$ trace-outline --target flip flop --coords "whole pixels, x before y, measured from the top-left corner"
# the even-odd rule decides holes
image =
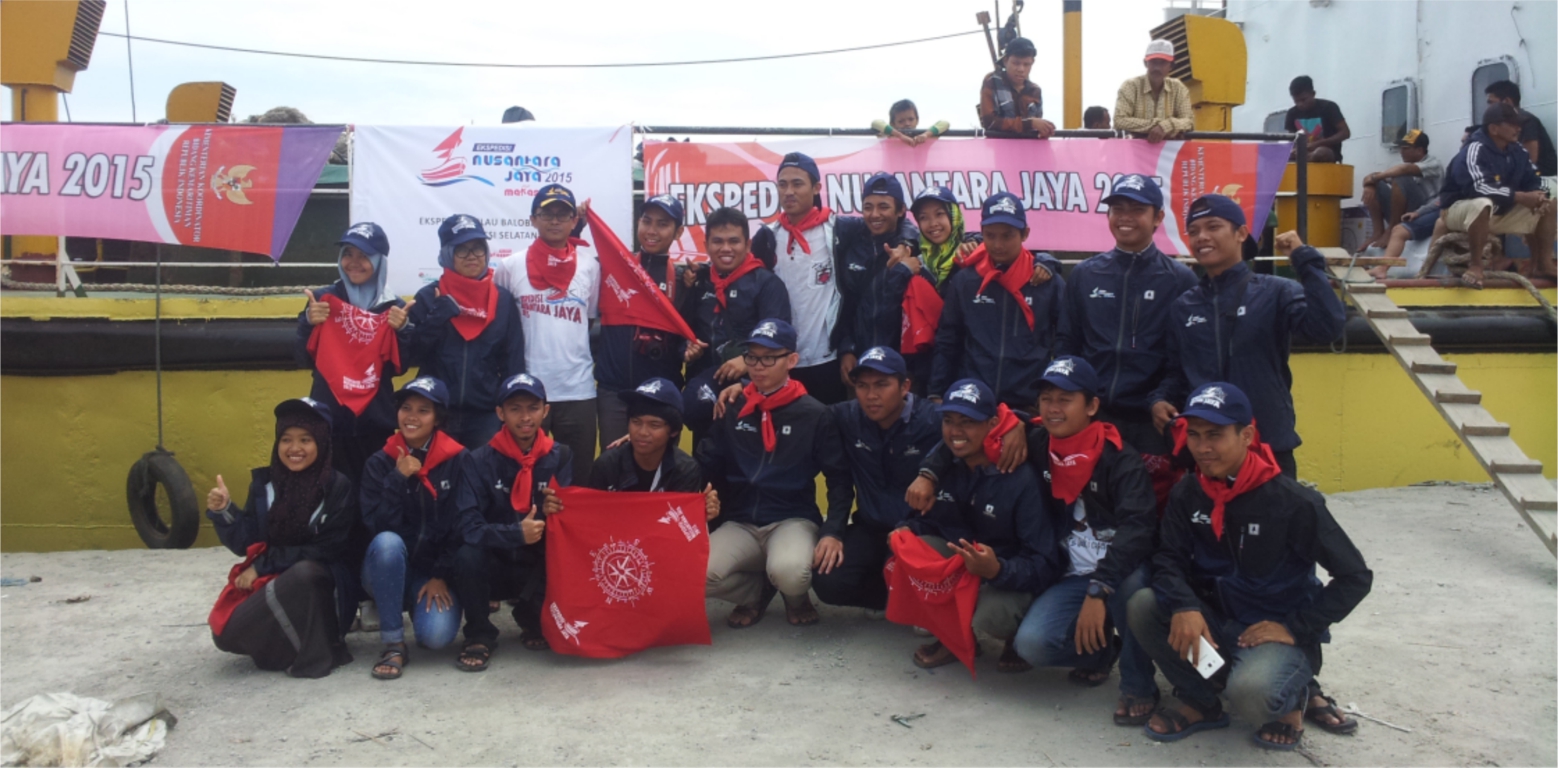
[[[1301,745],[1304,729],[1297,729],[1290,725],[1279,721],[1272,721],[1261,726],[1252,737],[1257,745],[1265,749],[1275,751],[1294,751]],[[1263,735],[1272,736],[1280,736],[1294,739],[1289,743],[1281,743],[1262,738]]]
[[[1129,711],[1139,704],[1148,703],[1154,704],[1154,710],[1161,701],[1161,693],[1156,691],[1151,697],[1141,697],[1124,694],[1120,697],[1119,704],[1126,710],[1127,714],[1114,714],[1113,718],[1115,725],[1126,726],[1145,726],[1150,719],[1154,711],[1149,711],[1142,715],[1130,716]]]
[[[488,668],[492,654],[495,649],[495,643],[477,641],[466,643],[453,666],[462,671],[471,672],[479,672],[484,671]],[[478,664],[466,664],[465,660],[476,660]]]
[[[1149,716],[1149,724],[1143,724],[1143,732],[1151,739],[1161,742],[1177,742],[1201,731],[1227,728],[1231,722],[1228,714],[1221,711],[1220,705],[1214,716],[1204,713],[1204,719],[1194,723],[1189,723],[1188,719],[1176,709],[1161,706]],[[1165,733],[1154,731],[1150,726],[1150,718],[1154,715],[1161,717],[1173,726],[1175,730]]]
[[[380,657],[372,669],[370,674],[374,679],[385,680],[392,680],[399,679],[403,673],[403,668],[409,661],[409,655],[405,647],[391,647],[384,648]],[[392,671],[386,672],[380,672],[378,667],[390,667]]]
[[[1326,706],[1316,707],[1310,705],[1305,714],[1305,720],[1314,724],[1329,733],[1340,735],[1350,735],[1356,732],[1359,726],[1358,720],[1349,718],[1337,708],[1335,699],[1324,694],[1317,689],[1312,689],[1310,698],[1319,697],[1327,702]],[[1327,716],[1334,718],[1337,722],[1329,722],[1323,718]]]

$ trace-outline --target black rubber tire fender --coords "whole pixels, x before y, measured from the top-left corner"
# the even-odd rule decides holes
[[[131,520],[138,534],[149,549],[187,549],[194,543],[200,528],[199,506],[195,492],[187,475],[172,453],[160,450],[145,453],[130,469],[127,481],[127,497]],[[164,521],[157,510],[156,489],[159,484],[163,487],[171,504],[171,521]]]

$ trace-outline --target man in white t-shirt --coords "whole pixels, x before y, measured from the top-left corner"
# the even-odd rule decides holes
[[[590,339],[590,322],[597,316],[600,269],[595,250],[584,240],[570,236],[578,222],[579,211],[573,193],[563,185],[551,184],[539,190],[532,204],[531,222],[540,234],[523,256],[512,256],[501,261],[496,270],[495,281],[513,295],[526,337],[526,372],[546,383],[550,412],[542,428],[572,451],[574,477],[588,477],[596,452],[597,422],[596,395]]]
[[[1414,129],[1403,134],[1398,145],[1402,162],[1385,170],[1368,174],[1363,179],[1362,202],[1370,214],[1374,238],[1364,247],[1375,246],[1385,248],[1389,243],[1391,229],[1400,222],[1404,212],[1417,210],[1425,203],[1436,199],[1444,172],[1443,165],[1428,153],[1429,136],[1420,130]]]

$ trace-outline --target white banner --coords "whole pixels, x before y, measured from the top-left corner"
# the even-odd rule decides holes
[[[508,125],[449,127],[362,126],[355,128],[350,203],[351,222],[373,221],[384,228],[391,246],[388,287],[395,295],[408,296],[439,277],[437,228],[447,216],[460,213],[478,217],[487,233],[493,261],[524,253],[537,234],[530,221],[530,205],[539,189],[553,182],[567,186],[580,202],[591,198],[591,205],[618,234],[631,241],[633,135],[630,128],[558,128]]]

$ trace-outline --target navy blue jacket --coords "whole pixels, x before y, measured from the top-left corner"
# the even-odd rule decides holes
[[[1182,409],[1186,397],[1197,387],[1213,381],[1227,381],[1241,388],[1250,400],[1262,439],[1275,451],[1290,451],[1300,445],[1291,393],[1292,375],[1287,361],[1294,334],[1317,343],[1329,343],[1342,333],[1346,311],[1329,284],[1321,254],[1306,245],[1293,253],[1290,260],[1301,281],[1254,273],[1242,262],[1214,278],[1203,276],[1198,285],[1175,300],[1170,317],[1172,334],[1169,338],[1170,374],[1153,394],[1153,401],[1164,400]]]
[[[902,337],[902,304],[905,291],[914,274],[903,264],[887,269],[888,255],[884,247],[908,246],[915,257],[919,255],[919,230],[905,219],[900,219],[898,228],[881,237],[872,235],[862,217],[837,217],[835,233],[841,267],[839,287],[841,292],[840,323],[845,329],[837,351],[857,355],[872,347],[883,346],[900,350]],[[922,265],[920,273],[934,285],[935,275]]]
[[[1069,319],[1057,339],[1056,355],[1073,355],[1085,359],[1097,372],[1103,390],[1098,393],[1107,408],[1149,412],[1152,402],[1150,395],[1168,371],[1167,345],[1170,328],[1170,309],[1175,299],[1197,284],[1194,272],[1151,246],[1139,254],[1116,249],[1090,257],[1074,268],[1067,279],[1065,311]]]
[[[448,581],[454,577],[454,556],[460,545],[460,511],[458,503],[461,468],[470,453],[462,451],[434,467],[427,475],[437,492],[436,498],[416,475],[405,477],[396,468],[396,458],[381,450],[371,455],[365,464],[359,495],[363,523],[373,536],[386,531],[396,533],[406,545],[410,568],[419,573]],[[421,461],[426,461],[426,450],[413,448],[410,453]]]
[[[1502,214],[1514,207],[1514,192],[1540,190],[1540,179],[1527,151],[1518,141],[1509,142],[1502,152],[1484,130],[1478,129],[1466,142],[1448,165],[1440,192],[1441,209],[1448,210],[1452,204],[1461,200],[1484,197],[1494,201],[1496,213]]]
[[[1034,326],[1030,330],[1014,297],[994,280],[980,293],[981,277],[975,269],[962,269],[951,277],[935,339],[935,355],[928,391],[938,397],[956,380],[975,377],[990,386],[999,400],[1013,407],[1028,408],[1036,401],[1040,377],[1052,358],[1057,337],[1064,333],[1068,320],[1063,310],[1065,286],[1059,262],[1045,252],[1036,255],[1054,277],[1038,286],[1025,283],[1021,293],[1033,310]]]
[[[360,417],[348,408],[339,404],[323,377],[319,373],[307,348],[314,326],[308,322],[306,308],[298,317],[298,325],[294,345],[294,355],[300,365],[312,371],[311,398],[330,406],[332,417],[332,434],[353,436],[386,434],[397,429],[396,407],[393,397],[394,388],[393,377],[400,375],[411,366],[407,361],[408,326],[397,333],[402,367],[396,370],[387,369],[381,373],[378,390]],[[339,280],[332,285],[314,290],[314,296],[322,301],[324,295],[333,295],[343,301],[350,303],[343,283]],[[396,306],[404,307],[406,302],[396,298],[375,306],[370,310],[375,313],[383,313]]]
[[[449,390],[451,410],[489,412],[497,406],[497,392],[506,378],[525,371],[524,338],[513,296],[499,285],[496,318],[474,339],[467,343],[450,321],[460,312],[457,304],[448,296],[435,297],[437,282],[425,286],[415,294],[405,331],[410,343],[402,351],[402,362],[407,367],[420,366],[420,375],[436,377],[445,383]]]
[[[939,444],[942,436],[940,416],[933,402],[910,394],[898,421],[885,430],[866,416],[857,400],[851,399],[831,406],[853,480],[853,493],[858,495],[858,509],[855,514],[855,523],[879,529],[885,536],[913,513],[905,500],[905,493],[916,477],[919,462]],[[831,511],[819,534],[843,539],[847,515],[835,514]],[[847,497],[842,508],[847,510],[850,502]]]
[[[829,517],[847,518],[849,511],[850,475],[832,412],[809,394],[770,413],[777,443],[772,454],[765,450],[761,434],[761,413],[756,411],[743,418],[738,417],[747,400],[743,394],[727,408],[723,417],[712,425],[707,436],[698,445],[694,454],[707,479],[720,494],[722,519],[762,526],[793,518],[804,518],[820,525],[823,521],[816,502],[816,475],[823,474],[827,487]]]
[[[688,366],[688,379],[709,368],[716,368],[725,361],[742,353],[744,341],[761,320],[771,318],[792,321],[788,292],[782,281],[769,269],[761,268],[743,275],[727,287],[726,308],[720,312],[708,264],[698,267],[698,277],[691,291],[694,297],[690,306],[690,314],[684,317],[699,339],[708,343],[710,349]]]
[[[518,550],[526,545],[520,523],[530,510],[514,510],[511,499],[512,487],[519,470],[519,464],[488,445],[468,452],[462,467],[457,504],[460,510],[460,538],[465,544],[492,549]],[[564,443],[556,442],[550,452],[538,460],[533,469],[532,503],[538,510],[537,519],[545,520],[543,489],[549,486],[562,487],[572,486],[572,452]]]
[[[348,546],[352,531],[358,520],[358,506],[351,482],[343,473],[335,471],[321,508],[312,515],[309,527],[315,538],[303,544],[288,546],[271,546],[252,564],[259,576],[279,574],[298,562],[309,560],[333,566],[348,560]],[[241,510],[231,501],[225,510],[206,512],[222,544],[241,557],[246,555],[249,545],[268,540],[267,520],[271,501],[268,488],[270,467],[252,469],[251,481],[245,506]]]
[[[594,357],[595,379],[604,390],[617,391],[634,389],[648,379],[658,377],[666,378],[681,388],[683,362],[687,341],[677,334],[657,329],[634,325],[604,325],[600,328],[598,348]],[[673,297],[673,304],[692,291],[677,280],[678,270],[670,268],[667,255],[652,255],[639,253],[640,264],[664,294]]]
[[[1371,590],[1372,574],[1356,547],[1329,512],[1323,496],[1281,475],[1230,501],[1225,508],[1223,537],[1219,541],[1210,525],[1211,502],[1192,471],[1174,487],[1161,522],[1160,543],[1152,559],[1154,592],[1170,611],[1214,609],[1225,618],[1246,625],[1269,620],[1284,624],[1300,647],[1311,647],[1328,640],[1328,627],[1346,617]],[[1314,572],[1316,564],[1324,568],[1332,580],[1323,587]]]
[[[1039,594],[1062,578],[1064,572],[1062,556],[1057,544],[1051,506],[1040,487],[1038,478],[1031,466],[1024,464],[1004,475],[991,463],[973,469],[962,461],[955,461],[940,483],[934,508],[926,515],[909,517],[905,526],[918,535],[940,536],[954,542],[961,538],[993,548],[1002,568],[996,577],[986,583],[999,590]]]

